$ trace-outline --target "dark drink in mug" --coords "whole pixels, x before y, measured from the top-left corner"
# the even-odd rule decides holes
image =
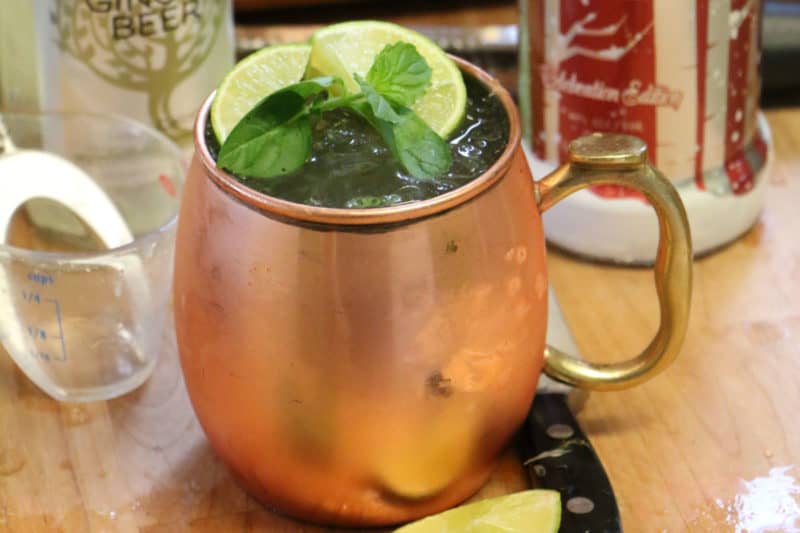
[[[382,140],[380,134],[359,116],[346,110],[340,110],[320,120],[314,125],[312,150],[308,162],[296,171],[271,179],[240,177],[242,183],[260,192],[279,198],[308,205],[349,208],[385,207],[430,198],[453,190],[479,176],[495,162],[508,140],[508,119],[500,102],[479,81],[466,76],[467,105],[464,119],[448,140],[453,162],[444,174],[425,180],[416,178],[403,168]],[[218,151],[219,144],[209,124],[205,140],[213,153]]]

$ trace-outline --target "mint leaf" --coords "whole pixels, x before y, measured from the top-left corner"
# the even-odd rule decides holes
[[[300,119],[290,122],[286,122],[259,133],[233,150],[224,154],[220,152],[218,163],[221,167],[237,174],[255,178],[267,178],[285,174],[300,168],[306,161],[311,150],[312,139],[310,120],[305,116]]]
[[[393,127],[393,132],[399,158],[404,167],[414,176],[420,179],[429,179],[448,171],[452,162],[452,155],[447,143],[420,118],[409,109],[405,108],[401,112],[402,121]]]
[[[447,171],[451,164],[452,158],[449,146],[421,119],[408,108],[423,94],[430,84],[432,73],[430,67],[414,46],[408,43],[399,42],[385,47],[378,55],[368,73],[366,80],[355,74],[355,78],[370,106],[370,112],[358,105],[354,106],[381,134],[386,143],[408,172],[417,179],[430,179]]]
[[[355,79],[361,88],[362,92],[366,98],[373,111],[374,115],[378,118],[393,123],[399,123],[401,120],[400,116],[396,113],[389,101],[380,94],[367,82],[357,74],[353,74]]]
[[[387,146],[404,167],[413,177],[423,180],[429,180],[448,171],[452,162],[452,156],[448,144],[409,108],[402,107],[397,110],[399,122],[393,123],[377,117],[371,105],[363,101],[351,102],[350,107],[370,123],[381,135]]]
[[[408,106],[412,105],[419,97],[423,95],[430,84],[432,72],[428,64],[413,45],[405,42],[399,42],[384,47],[376,57],[366,77],[366,81],[381,95],[397,105]]]
[[[237,174],[257,178],[266,178],[284,174],[295,170],[304,164],[311,152],[311,130],[309,117],[311,105],[308,100],[326,94],[331,87],[342,83],[339,79],[328,77],[303,81],[280,90],[262,99],[234,128],[221,146],[217,161],[219,167]]]

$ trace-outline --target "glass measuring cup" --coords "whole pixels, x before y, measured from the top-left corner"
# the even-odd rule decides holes
[[[50,396],[63,401],[90,401],[118,396],[139,386],[151,373],[162,347],[167,322],[177,210],[185,172],[180,149],[160,133],[135,121],[107,115],[82,113],[6,114],[0,115],[15,146],[21,150],[41,150],[68,160],[87,174],[96,193],[105,198],[129,238],[115,241],[101,238],[107,231],[108,220],[87,220],[60,202],[65,200],[45,189],[42,195],[24,203],[13,213],[0,213],[0,217],[12,217],[7,232],[0,239],[0,283],[0,342],[26,375]],[[38,180],[41,176],[4,175],[0,164],[0,195],[15,189],[12,180]],[[60,178],[67,176],[48,176],[51,183]]]

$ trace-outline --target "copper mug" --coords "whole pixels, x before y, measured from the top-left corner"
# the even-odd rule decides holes
[[[212,94],[200,109],[194,132],[196,150],[185,186],[177,238],[174,300],[178,343],[185,381],[195,412],[215,451],[252,495],[289,515],[311,521],[342,525],[384,525],[410,520],[457,504],[475,492],[488,478],[495,459],[528,413],[541,370],[560,380],[591,389],[618,389],[641,382],[661,370],[676,356],[686,331],[691,289],[691,242],[684,208],[673,186],[647,163],[645,144],[635,138],[617,135],[592,135],[573,142],[570,163],[534,183],[520,145],[520,120],[511,96],[492,76],[458,58],[461,70],[483,82],[500,99],[510,119],[510,138],[500,158],[483,175],[454,191],[426,200],[387,208],[347,209],[312,207],[273,198],[250,189],[216,166],[203,140]],[[627,362],[602,365],[582,362],[545,345],[547,282],[541,213],[572,192],[601,183],[625,184],[641,191],[655,208],[662,228],[655,277],[662,315],[659,330],[646,350]]]

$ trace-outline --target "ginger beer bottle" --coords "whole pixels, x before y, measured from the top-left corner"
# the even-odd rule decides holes
[[[156,127],[184,147],[191,145],[190,132],[195,113],[203,98],[215,88],[235,60],[231,0],[39,0],[32,2],[21,0],[0,1],[0,108],[11,109],[74,110],[121,113]]]
[[[566,160],[569,142],[580,136],[597,131],[631,134],[646,141],[651,162],[676,186],[688,213],[696,255],[715,250],[746,232],[757,220],[765,199],[771,140],[769,126],[759,110],[761,37],[761,0],[520,0],[521,26],[520,101],[535,176],[543,175]],[[579,255],[619,263],[651,263],[655,260],[659,230],[651,209],[638,193],[615,185],[603,185],[574,194],[545,215],[545,231],[550,242]],[[574,231],[578,223],[588,223],[593,232]]]

